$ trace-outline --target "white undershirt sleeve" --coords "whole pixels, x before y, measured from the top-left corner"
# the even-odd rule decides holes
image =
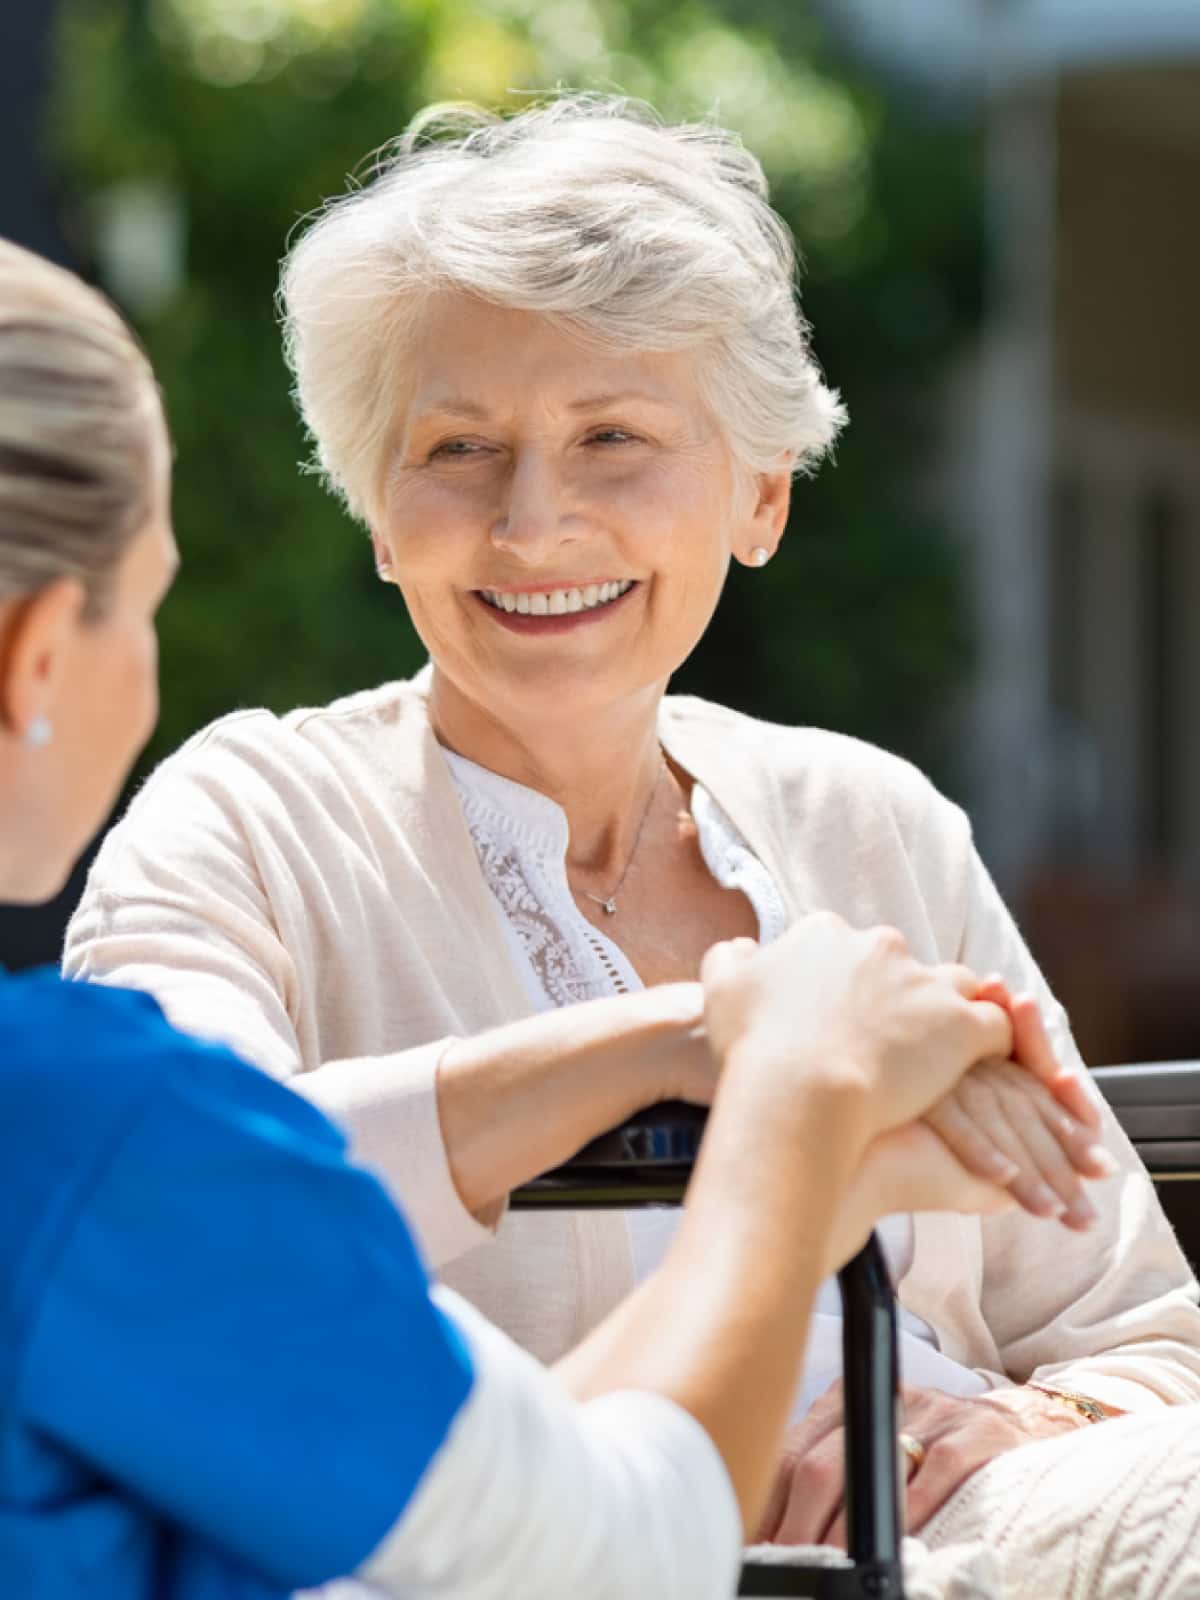
[[[563,1600],[727,1600],[735,1591],[742,1547],[740,1516],[726,1468],[708,1434],[684,1409],[656,1393],[625,1391],[582,1404],[572,1400],[546,1370],[450,1291],[439,1287],[434,1295],[468,1341],[476,1373],[474,1388],[403,1514],[356,1576],[405,1600],[513,1600]]]

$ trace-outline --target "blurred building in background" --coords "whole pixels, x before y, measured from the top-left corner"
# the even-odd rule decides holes
[[[1024,909],[1028,935],[1068,1006],[1085,1051],[1094,1060],[1200,1053],[1200,400],[1200,4],[1173,0],[839,0],[829,13],[879,69],[957,105],[983,124],[988,258],[982,336],[950,374],[940,494],[967,543],[978,652],[976,683],[963,731],[970,753],[966,794],[982,847],[1005,887]]]

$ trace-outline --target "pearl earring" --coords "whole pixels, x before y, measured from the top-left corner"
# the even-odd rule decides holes
[[[380,558],[376,563],[375,569],[378,577],[382,580],[386,581],[391,577],[392,571],[392,565],[389,559],[384,558]]]
[[[750,554],[750,560],[752,565],[760,568],[766,565],[770,558],[770,553],[768,549],[762,546],[753,548]]]
[[[54,735],[53,727],[48,717],[39,714],[30,721],[23,735],[23,741],[29,748],[43,748],[52,742]]]

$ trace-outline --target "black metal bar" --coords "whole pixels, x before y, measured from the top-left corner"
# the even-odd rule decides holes
[[[681,1205],[691,1172],[689,1168],[679,1172],[659,1171],[652,1177],[628,1177],[611,1171],[580,1169],[567,1176],[563,1169],[531,1181],[512,1192],[509,1199],[510,1210],[621,1210],[660,1207],[677,1207]]]
[[[521,1186],[509,1198],[514,1209],[619,1209],[681,1205],[699,1148],[707,1115],[705,1109],[683,1102],[663,1102],[628,1119],[625,1123],[591,1141],[564,1165]]]
[[[859,1561],[898,1561],[902,1534],[897,1455],[898,1358],[893,1290],[883,1252],[874,1234],[861,1251],[838,1275],[843,1305],[843,1344],[846,1458],[846,1507],[850,1558]]]
[[[864,1247],[838,1274],[843,1308],[843,1349],[845,1408],[845,1497],[849,1554],[854,1566],[843,1568],[792,1568],[745,1563],[739,1586],[739,1595],[816,1597],[820,1600],[903,1600],[903,1576],[900,1558],[902,1520],[897,1450],[898,1350],[893,1290],[882,1250],[873,1233]]]

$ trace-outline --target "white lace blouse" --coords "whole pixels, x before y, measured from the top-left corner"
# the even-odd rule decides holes
[[[565,865],[569,828],[564,810],[546,796],[492,772],[451,751],[443,750],[483,872],[500,912],[500,927],[525,981],[532,1010],[542,1011],[643,988],[642,982],[618,944],[593,925],[578,909],[568,884]],[[786,908],[774,882],[719,805],[701,784],[693,783],[691,808],[704,861],[721,886],[743,892],[756,914],[761,942],[773,941],[786,929]],[[902,1379],[959,1394],[982,1393],[988,1385],[973,1372],[941,1355],[934,1330],[923,1320],[899,1308]],[[793,1416],[798,1418],[841,1373],[841,1306],[835,1279],[821,1286],[815,1305],[803,1377]],[[644,1279],[661,1261],[679,1221],[674,1209],[643,1209],[626,1214],[637,1281]],[[895,1283],[910,1267],[914,1242],[911,1216],[888,1217],[878,1230]]]

